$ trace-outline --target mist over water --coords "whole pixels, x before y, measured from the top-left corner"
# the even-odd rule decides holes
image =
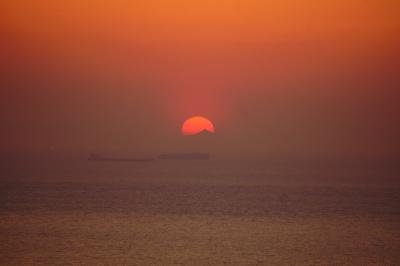
[[[400,265],[400,104],[400,33],[400,0],[267,0],[158,0],[132,1],[0,0],[0,265],[334,265]],[[184,128],[185,121],[192,116],[205,116],[213,126]],[[210,153],[211,160],[160,160],[167,158],[207,158]],[[198,129],[211,131],[192,135]]]
[[[325,265],[394,265],[400,263],[400,257],[397,252],[400,245],[400,203],[398,175],[399,169],[394,165],[365,161],[314,161],[286,159],[254,160],[213,159],[202,161],[178,161],[158,160],[152,163],[104,162],[91,162],[81,158],[48,160],[38,159],[10,160],[2,166],[0,201],[0,248],[2,252],[0,263],[20,265],[24,264],[47,265],[52,264],[173,265],[177,264],[204,265],[236,264],[243,265],[308,265],[312,264]]]

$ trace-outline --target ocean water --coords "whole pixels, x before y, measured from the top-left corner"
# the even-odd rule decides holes
[[[394,164],[348,161],[310,162],[297,160],[229,160],[217,159],[206,161],[156,161],[152,163],[106,162],[90,162],[82,158],[47,160],[3,160],[1,165],[0,208],[0,265],[400,265],[400,177],[398,167]]]

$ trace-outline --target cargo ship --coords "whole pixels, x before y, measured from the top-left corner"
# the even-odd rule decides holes
[[[164,153],[166,154],[161,154],[157,157],[160,159],[167,159],[186,160],[208,160],[210,157],[209,153]]]

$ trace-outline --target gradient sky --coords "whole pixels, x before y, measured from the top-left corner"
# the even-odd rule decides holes
[[[1,149],[5,152],[39,151],[44,152],[136,151],[145,153],[179,149],[181,143],[180,128],[183,121],[193,115],[204,115],[215,123],[217,134],[211,149],[221,153],[242,153],[276,155],[343,155],[382,156],[398,154],[400,130],[399,122],[400,54],[400,2],[396,0],[274,0],[270,1],[242,0],[216,0],[188,1],[180,0],[116,1],[86,0],[79,1],[27,0],[1,0],[0,5],[0,86]]]

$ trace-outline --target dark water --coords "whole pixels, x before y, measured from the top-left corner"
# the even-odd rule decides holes
[[[400,265],[400,178],[397,165],[372,162],[307,162],[258,160],[245,162],[237,160],[183,161],[157,161],[153,163],[91,162],[79,159],[59,160],[46,161],[34,160],[8,160],[1,164],[0,211],[0,264],[7,265],[239,265]]]

